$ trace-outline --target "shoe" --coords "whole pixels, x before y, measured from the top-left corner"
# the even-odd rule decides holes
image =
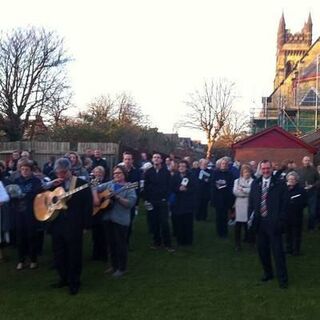
[[[287,289],[288,287],[288,282],[282,282],[280,283],[279,284],[279,288],[283,289]]]
[[[37,269],[38,267],[38,263],[34,262],[31,262],[29,268],[32,269]]]
[[[122,271],[119,270],[115,271],[112,275],[112,277],[117,278],[119,278],[123,276],[126,272],[127,271]]]
[[[103,272],[106,274],[108,274],[114,272],[114,271],[113,267],[109,267]]]
[[[262,282],[266,282],[271,280],[275,277],[272,275],[264,275],[261,279]]]
[[[68,285],[68,283],[66,281],[62,280],[59,281],[59,282],[51,284],[51,288],[62,288]]]
[[[74,295],[78,294],[80,287],[79,285],[74,285],[69,287],[69,291],[70,295]]]
[[[158,250],[161,249],[161,246],[159,245],[150,245],[150,249],[154,250]]]
[[[19,262],[16,267],[16,270],[20,271],[23,270],[26,266],[24,263],[20,262]]]
[[[167,252],[172,253],[174,253],[176,250],[174,248],[170,247],[166,247]]]

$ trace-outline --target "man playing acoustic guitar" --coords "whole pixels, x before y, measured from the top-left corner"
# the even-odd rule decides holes
[[[52,286],[56,288],[61,288],[65,286],[69,286],[70,294],[74,295],[78,293],[80,286],[80,278],[82,267],[82,244],[83,230],[89,227],[91,218],[93,204],[92,195],[90,188],[84,188],[84,189],[72,195],[67,201],[67,208],[60,211],[56,218],[51,223],[51,227],[53,246],[54,259],[56,268],[60,277],[59,281]],[[65,158],[61,158],[55,161],[54,170],[57,178],[51,182],[53,188],[61,186],[67,191],[77,188],[87,183],[83,180],[72,176],[71,171],[71,164],[69,160]]]

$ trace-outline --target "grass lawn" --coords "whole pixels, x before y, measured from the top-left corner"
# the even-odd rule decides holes
[[[15,270],[15,251],[9,250],[9,261],[0,265],[0,320],[13,319],[142,319],[218,319],[257,319],[261,320],[272,319],[297,319],[320,320],[320,232],[304,235],[302,248],[304,255],[300,257],[288,257],[289,287],[286,291],[278,288],[277,280],[262,284],[258,281],[262,272],[255,250],[246,245],[241,253],[235,253],[233,243],[233,230],[231,226],[229,240],[221,240],[217,238],[212,220],[195,224],[195,239],[193,248],[178,249],[176,253],[170,254],[164,251],[153,251],[149,249],[150,238],[147,232],[145,215],[141,212],[136,219],[131,251],[129,255],[129,272],[123,279],[114,279],[103,273],[105,266],[102,262],[90,262],[90,234],[86,234],[82,286],[79,294],[71,297],[66,289],[51,289],[49,285],[57,280],[55,271],[49,268],[51,260],[50,241],[46,241],[46,248],[44,256],[40,258],[40,268],[36,270],[24,270],[19,272]]]

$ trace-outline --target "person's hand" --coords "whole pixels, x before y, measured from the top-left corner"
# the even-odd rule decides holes
[[[186,191],[187,190],[186,186],[182,186],[182,184],[179,188],[180,191]]]
[[[56,178],[58,179],[54,179],[53,182],[52,180],[53,186],[57,186],[61,185],[64,180],[61,178]]]

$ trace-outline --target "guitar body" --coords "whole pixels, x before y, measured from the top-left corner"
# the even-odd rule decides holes
[[[66,198],[60,199],[65,193],[65,190],[61,187],[57,187],[53,192],[47,191],[39,194],[35,197],[33,206],[36,219],[40,221],[49,221],[54,219],[58,214],[60,210],[67,209],[66,202]]]
[[[92,215],[94,216],[95,215],[101,210],[106,208],[110,205],[111,201],[111,196],[114,195],[118,194],[123,191],[125,190],[136,189],[138,188],[138,182],[134,182],[132,183],[128,183],[118,190],[114,192],[111,191],[107,189],[102,192],[98,193],[98,197],[100,201],[100,205],[98,206],[94,206]]]
[[[111,199],[110,200],[111,191],[107,189],[100,193],[98,193],[98,197],[100,201],[100,205],[93,208],[93,212],[92,214],[93,216],[97,214],[100,210],[107,208],[110,205]]]

